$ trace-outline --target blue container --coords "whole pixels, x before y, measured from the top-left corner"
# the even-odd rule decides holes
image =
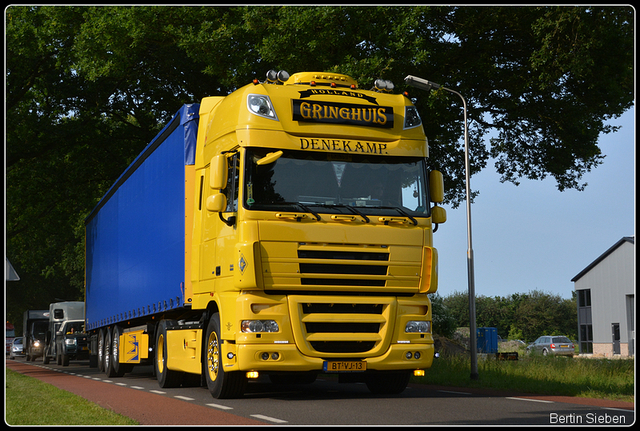
[[[185,249],[185,166],[194,165],[199,104],[183,106],[168,124],[144,150],[120,177],[86,219],[86,323],[89,330],[126,320],[182,307],[184,303]]]
[[[482,328],[477,328],[477,345],[478,353],[498,353],[498,348],[497,329],[493,327],[484,327]]]

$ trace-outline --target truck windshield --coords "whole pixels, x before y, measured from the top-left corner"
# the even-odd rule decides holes
[[[283,155],[270,163],[256,164],[274,149],[247,149],[243,206],[249,210],[306,211],[347,214],[384,215],[422,217],[429,217],[425,160],[420,158],[345,155],[319,152],[283,151]]]

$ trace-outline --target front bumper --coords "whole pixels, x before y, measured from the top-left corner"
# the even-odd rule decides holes
[[[322,371],[325,359],[303,355],[294,344],[253,344],[237,345],[223,344],[223,350],[224,358],[223,363],[226,371],[263,371],[267,372],[306,371]],[[373,357],[360,357],[356,359],[366,361],[367,370],[385,371],[425,369],[431,366],[434,355],[434,344],[392,344],[388,350],[382,355]],[[351,357],[340,358],[332,357],[326,359],[337,360],[355,359]],[[415,359],[416,353],[419,353],[419,359]],[[411,359],[406,358],[410,352]]]

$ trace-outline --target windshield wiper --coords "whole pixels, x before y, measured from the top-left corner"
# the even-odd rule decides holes
[[[366,223],[370,223],[370,219],[364,214],[363,213],[352,206],[348,205],[340,204],[322,204],[318,203],[313,205],[318,206],[320,206],[326,208],[344,208],[348,209],[351,213],[359,216],[363,218]]]
[[[310,208],[303,204],[298,202],[277,202],[278,205],[293,205],[297,206],[302,209],[302,210],[311,214],[318,220],[316,221],[321,221],[321,219],[320,215],[316,212],[310,209]]]
[[[400,208],[395,206],[382,206],[376,208],[387,209],[391,209],[395,210],[401,214],[402,215],[408,218],[413,222],[414,226],[418,224],[418,221],[413,217]]]

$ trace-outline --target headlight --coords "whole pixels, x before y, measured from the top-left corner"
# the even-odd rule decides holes
[[[431,333],[431,321],[408,321],[405,327],[405,333]]]
[[[408,129],[419,126],[422,122],[418,112],[415,106],[405,106],[405,116],[404,129]]]
[[[247,98],[247,104],[249,111],[256,115],[275,120],[278,120],[277,116],[274,109],[269,96],[265,95],[254,94],[250,94]]]
[[[40,346],[40,342],[37,340],[33,342],[33,346],[35,347],[39,347]]]
[[[279,332],[279,327],[276,321],[270,320],[245,320],[241,322],[241,331],[245,333],[270,332]]]
[[[70,339],[65,339],[65,344],[68,345],[73,345],[77,344],[77,340],[74,338]]]

